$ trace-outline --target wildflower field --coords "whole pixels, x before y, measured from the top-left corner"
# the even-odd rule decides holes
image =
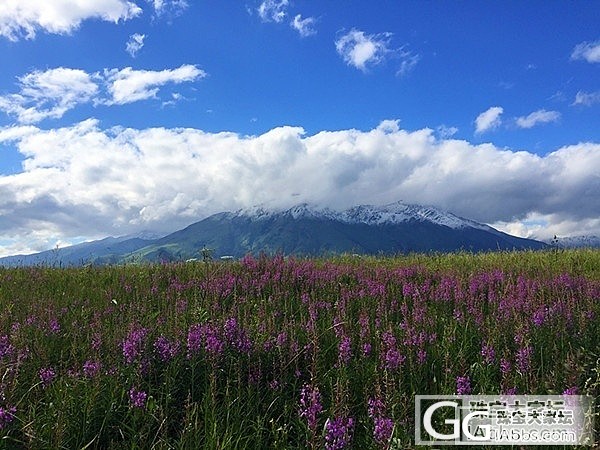
[[[451,393],[586,394],[598,397],[600,390],[600,250],[559,251],[367,258],[343,257],[323,259],[245,258],[240,261],[72,268],[30,268],[0,269],[0,448],[5,449],[306,449],[385,449],[414,447],[414,395]]]

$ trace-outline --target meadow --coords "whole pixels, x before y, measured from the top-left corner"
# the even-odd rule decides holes
[[[419,394],[585,394],[599,397],[600,385],[600,250],[559,251],[384,257],[339,257],[312,259],[249,256],[239,261],[70,268],[45,267],[0,269],[0,448],[5,449],[375,449],[414,448],[414,395]]]

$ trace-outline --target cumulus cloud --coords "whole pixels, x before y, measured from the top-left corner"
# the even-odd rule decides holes
[[[490,108],[478,116],[475,121],[476,129],[476,133],[480,134],[498,127],[502,122],[500,115],[505,111],[502,107],[495,106]]]
[[[558,121],[562,115],[556,111],[549,111],[542,109],[525,116],[519,117],[516,120],[517,126],[521,128],[531,128],[539,124],[549,123]]]
[[[0,96],[0,110],[16,118],[19,123],[36,123],[49,118],[60,118],[68,111],[81,104],[92,102],[105,105],[124,104],[156,97],[161,86],[171,83],[176,84],[195,81],[207,76],[206,72],[193,65],[183,65],[178,68],[159,71],[134,70],[130,67],[122,69],[105,69],[103,75],[96,73],[90,74],[80,69],[60,68],[32,72],[18,79],[19,93]],[[171,101],[175,101],[181,98],[174,96]],[[101,87],[106,87],[107,92],[102,91]]]
[[[316,34],[317,32],[314,26],[316,22],[316,19],[312,17],[308,17],[303,19],[302,18],[301,14],[297,14],[292,21],[290,25],[303,37],[307,37]]]
[[[126,49],[127,53],[129,53],[131,57],[135,57],[139,51],[143,48],[144,44],[144,40],[147,36],[142,34],[136,33],[132,34],[126,44]]]
[[[94,80],[95,76],[78,69],[61,68],[44,71],[34,71],[18,79],[20,93],[0,96],[0,110],[15,117],[21,123],[35,123],[47,118],[60,118],[69,110],[80,104],[89,102],[98,92],[98,86]]]
[[[600,218],[589,218],[573,220],[574,219],[557,214],[549,214],[529,213],[521,220],[505,222],[507,221],[501,221],[490,224],[495,228],[501,231],[520,237],[542,240],[550,240],[555,236],[562,237],[591,235],[581,230],[587,230],[594,235],[599,235],[598,230],[600,230]]]
[[[12,41],[17,41],[22,38],[33,39],[38,31],[42,30],[48,33],[59,34],[66,34],[70,33],[79,27],[82,21],[89,19],[98,19],[116,23],[122,20],[128,20],[141,14],[142,10],[135,2],[126,0],[89,0],[85,1],[71,0],[8,0],[0,3],[0,35]]]
[[[125,104],[156,97],[160,87],[166,84],[171,83],[179,84],[185,82],[191,82],[206,77],[207,73],[193,65],[183,65],[175,69],[167,69],[160,71],[135,70],[130,67],[119,70],[115,69],[105,71],[105,75],[108,85],[108,90],[112,98],[106,102],[109,104]]]
[[[287,14],[287,9],[289,5],[289,0],[264,0],[258,7],[257,11],[261,19],[265,22],[273,22],[280,23],[284,21]]]
[[[600,91],[597,91],[589,93],[584,91],[578,91],[575,98],[573,105],[579,105],[590,106],[596,103],[600,103]]]
[[[584,60],[590,63],[600,63],[600,40],[593,42],[584,42],[577,45],[574,49],[571,55],[571,59],[576,60]]]
[[[102,129],[96,120],[88,120],[70,127],[47,130],[29,126],[0,129],[0,145],[10,143],[25,157],[22,173],[0,176],[0,239],[25,239],[23,230],[54,230],[49,238],[66,241],[76,236],[95,237],[126,234],[146,229],[172,231],[214,213],[263,203],[284,207],[305,201],[335,208],[343,208],[360,203],[383,204],[399,200],[436,206],[485,223],[527,224],[535,214],[547,221],[544,227],[559,235],[570,233],[600,234],[600,228],[600,144],[586,143],[561,148],[545,156],[497,148],[490,144],[474,145],[466,141],[440,139],[429,129],[410,131],[402,130],[397,121],[384,121],[380,126],[368,131],[349,130],[325,131],[309,136],[299,127],[278,127],[258,136],[244,136],[228,132],[210,133],[188,128]]]

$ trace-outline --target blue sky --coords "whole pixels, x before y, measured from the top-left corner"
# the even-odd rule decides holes
[[[145,230],[172,231],[215,212],[264,203],[279,207],[307,201],[340,208],[361,203],[383,204],[398,200],[437,206],[519,235],[543,238],[553,235],[600,234],[600,5],[596,2],[553,2],[331,1],[89,0],[78,6],[74,0],[24,0],[0,6],[0,254],[23,253],[108,235],[120,235]]]

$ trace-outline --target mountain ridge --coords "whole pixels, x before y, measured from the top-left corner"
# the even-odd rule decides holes
[[[542,249],[549,246],[543,242],[511,236],[491,227],[434,207],[395,202],[381,206],[360,205],[337,211],[329,208],[307,203],[301,203],[288,208],[270,208],[260,205],[231,212],[219,212],[167,235],[151,239],[152,233],[146,232],[131,237],[109,238],[31,255],[0,258],[0,265],[28,265],[52,263],[51,257],[62,265],[103,264],[149,261],[177,261],[198,258],[200,249],[213,248],[216,257],[227,256],[239,257],[249,253],[282,253],[288,255],[319,256],[342,253],[389,254],[420,252],[487,251],[521,249]]]
[[[556,237],[542,241],[554,247],[561,248],[600,248],[600,236],[592,235],[576,235],[578,236],[562,237]]]
[[[398,223],[420,218],[453,228],[463,228],[469,226],[488,230],[493,228],[469,219],[462,218],[452,213],[430,206],[403,203],[399,201],[380,206],[367,204],[355,206],[339,211],[306,203],[301,203],[290,208],[269,209],[259,205],[249,208],[240,209],[233,213],[234,216],[250,216],[258,219],[280,214],[288,214],[296,219],[307,215],[317,218],[324,218],[349,223],[363,223],[371,225],[377,224]]]

